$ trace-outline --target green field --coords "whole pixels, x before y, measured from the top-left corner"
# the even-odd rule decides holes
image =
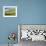
[[[15,8],[11,8],[7,10],[6,8],[5,15],[6,16],[15,16],[16,15],[16,11]]]

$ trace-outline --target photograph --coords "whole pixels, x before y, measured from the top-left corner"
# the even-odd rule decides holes
[[[3,6],[3,17],[17,17],[17,6]]]

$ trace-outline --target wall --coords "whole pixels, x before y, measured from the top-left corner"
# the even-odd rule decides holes
[[[0,0],[0,44],[7,44],[9,42],[8,38],[8,34],[11,32],[16,32],[16,36],[17,34],[17,28],[18,18],[16,18],[14,17],[15,18],[10,17],[12,18],[7,18],[3,17],[3,6],[14,6],[15,5],[16,6],[18,1],[16,0]],[[17,41],[18,43],[17,38],[15,42],[17,43]]]
[[[17,28],[17,24],[46,24],[46,0],[6,0],[8,1],[4,0],[0,0],[0,44],[7,44],[8,42],[7,35],[8,37],[9,32],[12,32],[10,31],[15,32],[16,32],[16,35],[18,31]],[[2,12],[3,14],[3,6],[7,6],[5,5],[9,6],[13,5],[17,5],[18,9],[18,13],[17,11],[18,15],[17,13],[18,17],[16,18],[4,18]],[[17,39],[16,42],[17,44]]]

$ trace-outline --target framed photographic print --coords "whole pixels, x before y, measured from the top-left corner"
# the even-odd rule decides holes
[[[3,6],[3,17],[17,17],[17,6]]]

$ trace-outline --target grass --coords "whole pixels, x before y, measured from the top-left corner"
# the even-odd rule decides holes
[[[13,8],[7,10],[6,8],[5,15],[8,16],[15,16],[16,14],[16,10]]]

